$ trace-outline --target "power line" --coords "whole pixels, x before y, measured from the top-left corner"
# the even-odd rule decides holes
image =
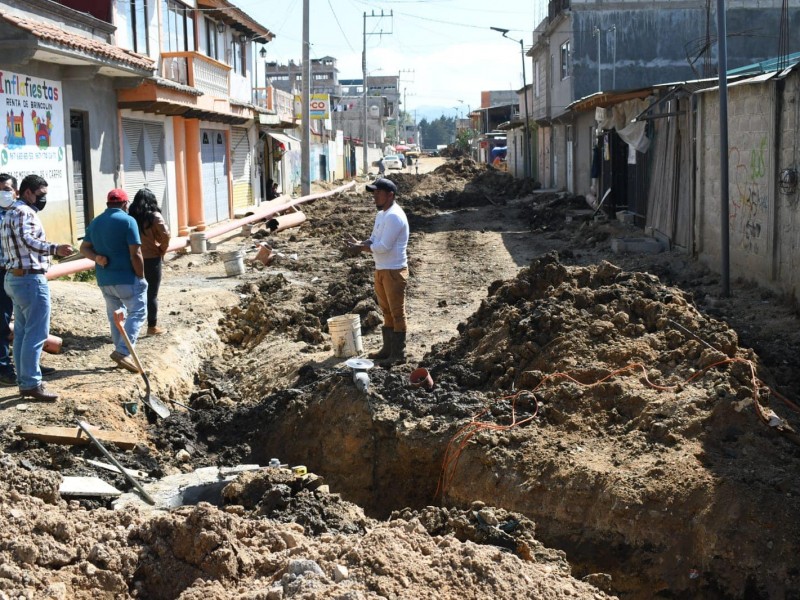
[[[352,52],[356,52],[356,51],[350,42],[349,39],[343,29],[336,13],[331,3],[331,0],[328,0],[328,4],[339,29],[346,42],[348,46]]]

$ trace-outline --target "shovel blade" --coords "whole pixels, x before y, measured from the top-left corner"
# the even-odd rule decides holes
[[[161,402],[157,396],[148,394],[142,398],[142,402],[156,414],[159,418],[165,418],[170,416],[171,412],[167,406]]]

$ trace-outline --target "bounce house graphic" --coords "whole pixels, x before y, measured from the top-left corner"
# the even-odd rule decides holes
[[[38,117],[36,111],[32,111],[31,115],[31,119],[34,126],[35,140],[38,147],[42,149],[46,149],[50,147],[50,137],[52,130],[51,114],[49,110],[46,113],[44,121]]]
[[[24,112],[21,112],[19,116],[15,116],[14,112],[12,109],[7,115],[7,130],[5,140],[6,145],[14,147],[21,146],[25,146],[26,142],[24,132]]]

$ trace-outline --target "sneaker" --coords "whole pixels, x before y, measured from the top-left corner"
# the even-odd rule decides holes
[[[12,371],[13,372],[6,372],[0,373],[0,385],[5,386],[17,386],[17,378],[16,373]]]
[[[139,373],[139,371],[132,359],[128,356],[123,355],[117,351],[113,351],[110,356],[113,361],[119,366],[134,373]]]
[[[40,365],[40,369],[42,376],[48,376],[54,374],[56,371],[56,369],[51,367],[43,366],[45,365]]]
[[[29,389],[20,389],[20,395],[24,398],[30,398],[36,400],[48,402],[57,402],[61,397],[57,394],[46,392],[43,384],[39,384],[37,387]]]
[[[155,335],[161,335],[166,333],[167,331],[164,329],[157,326],[151,326],[147,328],[147,334],[148,336]]]

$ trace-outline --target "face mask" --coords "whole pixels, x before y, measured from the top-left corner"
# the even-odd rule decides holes
[[[44,195],[37,197],[33,206],[38,210],[36,211],[42,211],[45,207],[47,202],[46,199],[46,194],[45,193]]]
[[[11,207],[15,200],[14,194],[12,191],[4,190],[0,192],[0,208],[6,209]]]

